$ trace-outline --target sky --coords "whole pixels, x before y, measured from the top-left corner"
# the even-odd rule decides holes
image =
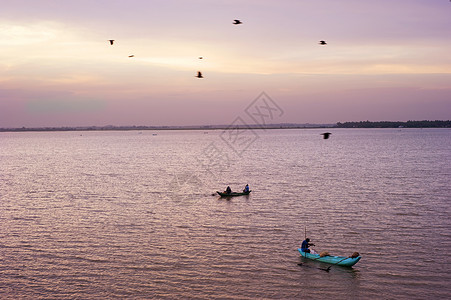
[[[246,111],[263,107],[264,102],[278,108],[277,113],[265,119],[267,123],[309,123],[320,124],[353,121],[451,120],[451,1],[445,0],[226,0],[0,0],[0,128],[29,127],[94,126],[134,126],[228,125],[238,118],[249,125],[255,122]],[[232,24],[235,19],[243,21],[240,25]],[[200,70],[204,78],[195,77]],[[320,40],[326,41],[328,45],[319,45]],[[116,40],[111,46],[109,40]]]

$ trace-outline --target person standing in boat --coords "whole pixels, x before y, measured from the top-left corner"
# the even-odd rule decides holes
[[[247,183],[243,191],[245,193],[249,192],[249,187]]]
[[[301,247],[301,251],[309,253],[311,252],[309,248],[311,246],[316,246],[312,243],[310,243],[310,239],[308,238],[306,238],[302,243]]]
[[[228,194],[230,194],[232,191],[230,187],[231,186],[227,186],[226,191],[224,191]]]

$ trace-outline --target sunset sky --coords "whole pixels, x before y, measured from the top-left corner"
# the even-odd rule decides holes
[[[447,0],[279,0],[0,0],[0,127],[19,127],[133,125],[185,125],[228,124],[240,115],[247,122],[245,110],[263,91],[284,111],[274,119],[274,123],[330,123],[367,120],[374,121],[440,120],[451,119],[451,2]],[[240,19],[244,24],[233,25],[233,19]],[[202,71],[204,78],[195,78],[197,71]],[[319,40],[326,40],[327,46],[318,45]],[[115,39],[114,45],[110,45],[109,39]]]

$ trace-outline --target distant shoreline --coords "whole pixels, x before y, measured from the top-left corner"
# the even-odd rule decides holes
[[[278,125],[272,124],[274,125],[266,125],[262,126],[258,125],[217,125],[195,126],[92,126],[86,127],[82,126],[78,127],[43,127],[29,128],[25,127],[19,128],[0,128],[0,132],[28,132],[33,131],[37,132],[42,131],[148,131],[152,130],[156,131],[171,130],[201,130],[205,131],[214,130],[236,130],[238,129],[243,130],[250,129],[254,130],[281,129],[298,129],[331,128],[336,127],[336,124],[330,124],[320,125],[312,124],[286,125],[282,124]]]
[[[259,124],[247,125],[211,125],[189,126],[115,126],[111,125],[105,126],[85,126],[63,127],[38,127],[4,128],[0,128],[0,132],[31,132],[54,131],[119,131],[170,130],[202,130],[206,131],[211,130],[243,130],[250,129],[254,130],[263,129],[304,129],[337,128],[451,128],[451,120],[442,121],[438,120],[432,121],[425,120],[421,121],[409,121],[405,122],[387,121],[372,122],[368,121],[336,123],[337,124],[295,124],[289,123],[257,125]]]
[[[405,122],[391,121],[384,121],[372,122],[368,121],[337,123],[337,128],[451,128],[451,120],[437,120],[433,121],[425,120],[420,121],[409,121]]]

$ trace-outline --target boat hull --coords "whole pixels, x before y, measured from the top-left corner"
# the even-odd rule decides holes
[[[303,252],[299,247],[298,250],[302,256],[312,260],[318,261],[330,264],[347,267],[351,267],[357,263],[361,258],[361,256],[359,256],[355,258],[339,256],[328,256],[320,257],[320,255]]]
[[[247,192],[237,193],[239,192],[226,193],[217,191],[217,195],[218,194],[222,197],[231,197],[238,196],[249,195],[251,191]]]

